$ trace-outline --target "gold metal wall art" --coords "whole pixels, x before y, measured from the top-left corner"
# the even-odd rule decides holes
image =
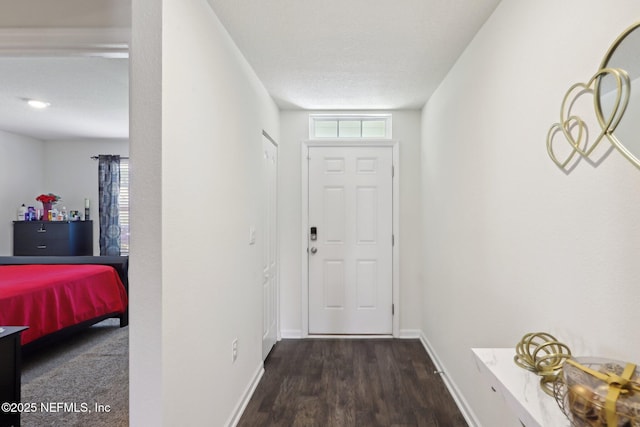
[[[526,333],[516,346],[516,354],[513,361],[520,367],[541,376],[540,384],[543,390],[548,394],[553,396],[553,385],[562,369],[565,360],[571,358],[571,351],[567,345],[558,341],[555,337],[550,334],[544,332]]]
[[[636,79],[640,78],[640,21],[628,28],[616,39],[607,52],[597,72],[585,83],[577,83],[570,87],[563,99],[560,111],[560,121],[552,125],[547,134],[546,146],[549,156],[558,167],[569,173],[582,157],[594,164],[593,153],[604,140],[608,141],[611,150],[615,149],[640,169],[640,91],[640,87]],[[593,112],[581,114],[573,111],[577,100],[584,96],[593,96]],[[562,142],[563,147],[558,146]]]
[[[562,169],[567,170],[576,153],[585,158],[589,158],[596,148],[605,138],[617,147],[619,143],[614,133],[624,114],[629,100],[630,86],[630,80],[626,71],[621,69],[606,68],[600,70],[590,78],[587,83],[580,82],[572,85],[566,93],[561,104],[560,121],[552,125],[547,136],[547,152],[556,165]],[[577,99],[582,96],[593,96],[594,115],[601,130],[593,141],[589,141],[589,128],[585,119],[572,113],[572,108],[575,104]],[[597,95],[600,82],[604,77],[615,81],[613,105],[605,116],[600,100]],[[558,159],[554,149],[554,144],[559,131],[571,147],[569,155],[562,160]]]

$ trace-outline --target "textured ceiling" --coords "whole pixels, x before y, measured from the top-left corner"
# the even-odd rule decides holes
[[[26,57],[0,58],[0,75],[2,79],[0,86],[0,129],[10,132],[33,137],[40,140],[98,138],[128,138],[128,59],[110,59],[98,57]],[[44,110],[35,110],[28,106],[23,99],[37,99],[51,103],[50,107]]]
[[[497,6],[499,0],[283,0],[207,0],[270,93],[281,108],[326,109],[384,109],[421,108],[479,29]]]
[[[127,0],[1,0],[0,15],[0,130],[33,137],[41,140],[103,138],[128,138],[128,73],[127,46],[129,38],[131,1]],[[24,98],[37,98],[51,103],[51,107],[45,110],[33,110],[26,105]]]
[[[278,105],[284,109],[388,109],[421,108],[479,29],[497,6],[497,0],[207,0]],[[0,19],[0,129],[41,139],[126,138],[128,134],[128,59],[114,59],[113,50],[45,53],[75,41],[78,36],[72,29],[97,29],[95,46],[111,46],[127,40],[130,26],[130,0],[14,0],[10,8],[3,8]],[[31,97],[42,98],[53,105],[47,111],[35,111],[27,108],[22,99]]]

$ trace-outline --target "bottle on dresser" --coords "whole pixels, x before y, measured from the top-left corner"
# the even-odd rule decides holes
[[[19,221],[23,221],[28,220],[28,216],[27,218],[26,215],[28,211],[24,203],[18,208],[17,213],[17,220]]]

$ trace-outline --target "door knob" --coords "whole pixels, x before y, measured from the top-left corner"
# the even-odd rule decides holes
[[[317,252],[317,248],[315,247],[311,247],[310,250],[311,253],[314,254]]]

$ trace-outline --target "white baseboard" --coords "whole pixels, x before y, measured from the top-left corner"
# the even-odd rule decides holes
[[[301,330],[282,330],[280,331],[281,335],[281,339],[299,339],[303,338],[303,335]]]
[[[422,333],[421,330],[417,329],[401,329],[398,338],[403,339],[416,339],[420,338]]]
[[[231,427],[235,427],[238,423],[256,388],[265,372],[263,363],[261,362],[258,367],[252,379],[246,388],[240,400],[236,406],[227,423],[226,422],[226,426]]]
[[[469,426],[472,427],[477,427],[481,425],[460,391],[457,386],[449,377],[446,371],[442,366],[437,354],[424,334],[424,332],[420,331],[419,338],[425,349],[431,358],[436,368],[436,370],[441,372],[441,377],[444,383]]]
[[[351,335],[344,336],[340,335],[309,335],[308,338],[357,338],[386,338],[393,337],[390,335],[357,335],[359,336]],[[417,329],[401,329],[398,338],[405,339],[416,339],[420,338],[421,331]],[[301,330],[283,330],[279,333],[281,334],[281,339],[302,339],[303,335]]]
[[[391,335],[343,335],[321,334],[311,334],[306,337],[308,339],[331,339],[340,340],[361,339],[388,339],[394,337]]]

